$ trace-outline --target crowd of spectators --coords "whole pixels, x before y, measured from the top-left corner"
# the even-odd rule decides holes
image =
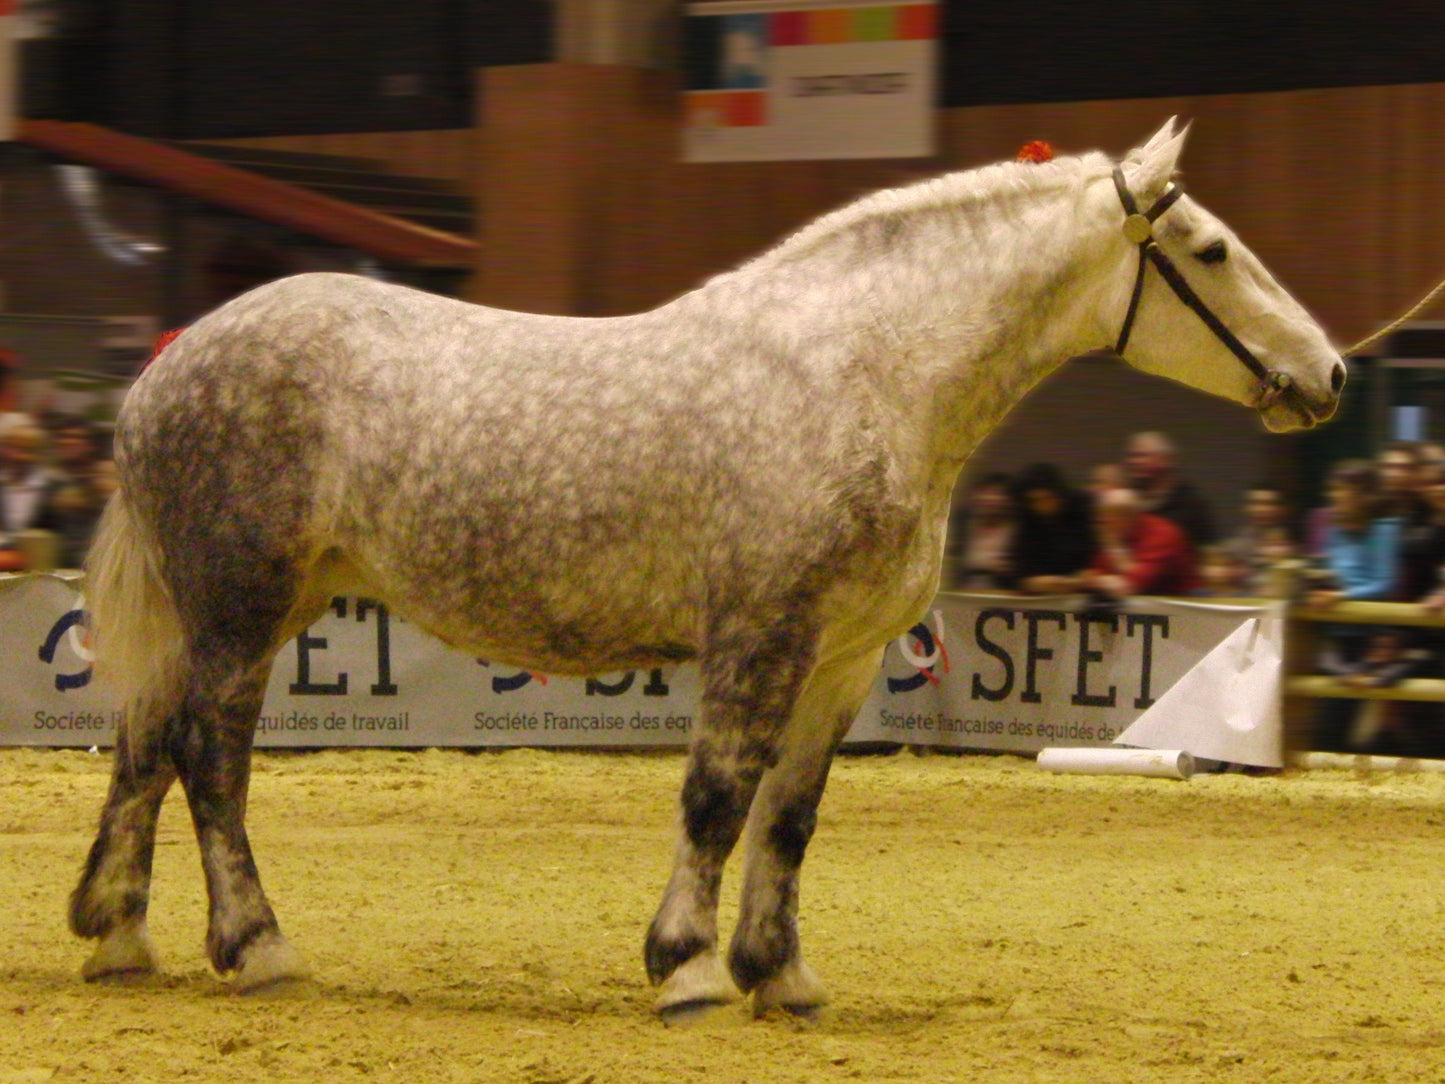
[[[1218,540],[1208,502],[1178,468],[1176,448],[1163,433],[1140,433],[1129,440],[1120,463],[1097,464],[1090,472],[1087,490],[1071,488],[1060,468],[1048,463],[1031,464],[1013,477],[993,473],[972,484],[951,528],[945,586],[954,590],[1013,591],[1031,594],[1083,593],[1107,604],[1135,594],[1188,595],[1202,591],[1205,554]],[[1245,594],[1232,583],[1216,585],[1235,596]]]
[[[1221,537],[1210,504],[1180,468],[1177,451],[1164,433],[1139,433],[1126,442],[1120,461],[1090,468],[1087,488],[1075,490],[1053,464],[1033,464],[1012,477],[994,473],[971,487],[953,520],[943,586],[955,590],[1084,595],[1095,605],[1109,605],[1131,595],[1282,599],[1320,609],[1351,601],[1386,601],[1420,606],[1426,612],[1445,614],[1445,446],[1392,440],[1371,459],[1348,459],[1331,466],[1320,502],[1296,512],[1280,484],[1259,480],[1242,492],[1237,531]],[[1352,686],[1386,686],[1412,676],[1445,677],[1445,630],[1326,623],[1317,668]],[[1315,748],[1445,757],[1445,703],[1344,698],[1320,701]]]
[[[0,414],[0,571],[6,572],[81,567],[103,507],[116,486],[114,463],[102,454],[101,436],[91,422],[79,416],[47,414],[41,418],[23,413]]]

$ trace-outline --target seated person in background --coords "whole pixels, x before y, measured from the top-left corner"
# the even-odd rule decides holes
[[[1395,597],[1401,601],[1418,603],[1425,613],[1439,614],[1445,610],[1445,478],[1429,466],[1422,474],[1424,481],[1420,491],[1428,507],[1424,521],[1403,529]],[[1445,753],[1445,704],[1428,702],[1402,702],[1389,704],[1378,745],[1378,751],[1435,758]],[[1418,669],[1433,677],[1440,677],[1441,662],[1445,657],[1445,630],[1437,628],[1413,628],[1407,644],[1422,660]]]
[[[53,482],[42,462],[45,440],[44,431],[27,416],[10,416],[0,433],[0,571],[23,571],[28,565],[17,539],[19,532],[30,530],[56,531],[58,527],[53,507]]]
[[[1332,467],[1327,484],[1328,518],[1322,542],[1322,570],[1329,582],[1315,584],[1305,592],[1304,601],[1312,607],[1329,607],[1344,601],[1389,600],[1396,585],[1401,533],[1401,520],[1388,514],[1375,465],[1367,460],[1344,460]],[[1381,708],[1363,708],[1363,700],[1322,698],[1317,704],[1317,748],[1336,751],[1352,748],[1350,741],[1371,741],[1380,729]],[[1348,667],[1375,667],[1377,657],[1390,645],[1377,639],[1380,633],[1391,631],[1351,625],[1326,625],[1323,631],[1324,649],[1318,664],[1339,675]]]
[[[1312,588],[1304,600],[1313,607],[1331,606],[1341,601],[1390,599],[1396,583],[1401,533],[1400,520],[1384,513],[1376,468],[1365,460],[1344,460],[1332,468],[1327,486],[1329,517],[1323,540],[1323,564],[1333,581],[1332,585]]]
[[[1095,545],[1088,498],[1069,487],[1059,469],[1051,464],[1037,463],[1026,468],[1016,476],[1013,487],[1017,522],[1010,558],[1015,584],[1019,590],[1034,594],[1067,593],[1076,590],[1072,578],[1092,561]]]
[[[1402,601],[1427,603],[1427,609],[1438,610],[1445,602],[1445,578],[1441,578],[1441,570],[1445,563],[1445,478],[1431,482],[1422,488],[1421,493],[1427,508],[1420,522],[1403,525],[1399,569],[1394,597]]]
[[[1296,548],[1287,526],[1288,510],[1282,489],[1271,483],[1259,482],[1246,489],[1244,507],[1245,525],[1222,545],[1243,570],[1241,594],[1253,597],[1264,597],[1270,593],[1272,572],[1279,562],[1296,556]]]
[[[1157,432],[1141,432],[1128,439],[1124,461],[1126,479],[1139,496],[1142,510],[1175,523],[1195,550],[1219,541],[1207,499],[1179,473],[1177,449],[1165,434]]]
[[[1196,597],[1235,598],[1247,597],[1256,593],[1250,588],[1249,568],[1225,545],[1212,545],[1202,548],[1199,557],[1199,585],[1193,593]]]
[[[1406,440],[1391,440],[1378,451],[1375,462],[1379,482],[1380,500],[1384,507],[1384,514],[1397,519],[1406,527],[1420,524],[1428,517],[1428,509],[1421,485],[1423,463],[1419,443]]]
[[[1194,554],[1180,528],[1170,521],[1142,510],[1137,493],[1127,487],[1105,491],[1097,500],[1094,518],[1097,548],[1088,566],[1068,575],[1052,575],[1047,578],[1050,593],[1085,593],[1098,602],[1116,602],[1133,595],[1189,595],[1198,587]]]
[[[1138,496],[1131,488],[1109,490],[1100,498],[1094,518],[1099,547],[1091,567],[1080,575],[1080,589],[1107,599],[1120,600],[1133,595],[1187,595],[1194,591],[1198,582],[1193,550],[1185,534],[1174,522],[1143,510]]]
[[[1434,442],[1423,442],[1418,446],[1419,466],[1417,479],[1422,492],[1430,485],[1437,481],[1445,481],[1445,446]]]
[[[1091,506],[1109,489],[1122,488],[1128,484],[1123,468],[1119,463],[1103,462],[1092,467],[1089,474],[1088,490]]]
[[[980,478],[970,489],[966,502],[956,514],[950,528],[948,558],[944,583],[950,590],[984,592],[1012,589],[1014,579],[1010,557],[1017,526],[1008,475],[995,472]]]
[[[94,428],[86,419],[75,416],[60,416],[52,427],[55,461],[52,471],[51,506],[60,536],[59,567],[69,569],[82,567],[92,537],[110,491],[97,471],[97,441]]]

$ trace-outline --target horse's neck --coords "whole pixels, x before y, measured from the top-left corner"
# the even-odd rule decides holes
[[[939,215],[915,229],[900,231],[897,243],[875,257],[877,265],[864,273],[855,263],[833,268],[834,283],[819,292],[828,302],[813,309],[820,339],[828,322],[847,329],[895,418],[895,426],[934,491],[948,492],[964,460],[1034,385],[1065,360],[1105,345],[1100,314],[1118,287],[1098,265],[1107,250],[1104,223],[1094,230],[1088,205],[1075,190],[1035,194],[1044,202],[1014,214],[983,208],[970,215]]]
[[[795,355],[838,394],[847,383],[846,401],[825,404],[841,417],[853,409],[875,415],[867,424],[885,432],[913,487],[945,498],[964,459],[1029,389],[1064,360],[1104,345],[1097,312],[1108,288],[1100,285],[1104,230],[1075,187],[1034,194],[1030,206],[979,206],[967,211],[927,208],[895,230],[879,229],[877,223],[766,257],[717,279],[681,302],[713,329],[730,323],[773,356]]]

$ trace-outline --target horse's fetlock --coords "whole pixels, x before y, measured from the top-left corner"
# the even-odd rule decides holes
[[[107,932],[112,922],[108,922],[99,909],[92,901],[83,884],[75,890],[71,897],[68,914],[68,922],[71,932],[79,937],[88,939],[102,937]]]
[[[148,911],[149,894],[145,888],[130,888],[106,893],[98,882],[98,875],[89,870],[71,894],[68,910],[68,920],[71,931],[81,938],[98,938],[108,936],[119,924],[144,919]]]
[[[744,993],[748,993],[778,973],[786,963],[785,959],[773,952],[760,952],[751,947],[744,947],[736,943],[730,949],[728,959],[728,969],[735,983]]]
[[[750,928],[740,925],[730,947],[728,958],[729,971],[740,989],[747,992],[774,977],[788,965],[799,953],[799,941],[795,923],[785,921]]]
[[[659,934],[655,922],[646,939],[644,954],[647,973],[652,985],[660,985],[678,968],[699,954],[710,951],[715,947],[715,942],[701,936],[665,937]]]
[[[238,933],[225,934],[217,932],[214,921],[207,939],[208,955],[217,972],[224,975],[237,970],[245,950],[264,935],[271,933],[280,935],[275,921],[254,921],[241,928]]]

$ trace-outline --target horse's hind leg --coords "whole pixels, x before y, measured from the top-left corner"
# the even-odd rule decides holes
[[[185,791],[203,865],[209,901],[207,953],[218,974],[231,976],[233,989],[244,991],[307,975],[303,961],[282,937],[275,915],[262,888],[245,825],[253,741],[273,660],[281,645],[318,615],[331,595],[322,583],[310,583],[294,551],[300,544],[274,540],[303,537],[299,528],[289,535],[277,527],[272,543],[257,529],[244,558],[228,553],[186,563],[174,591],[188,635],[189,663],[179,709],[166,734],[167,751]]]
[[[141,727],[120,730],[115,751],[110,787],[98,831],[80,881],[71,896],[69,918],[71,930],[82,937],[99,939],[99,943],[81,969],[86,981],[130,973],[145,973],[157,969],[158,960],[146,928],[152,862],[159,811],[166,793],[175,778],[175,771],[158,739],[159,728]]]
[[[201,854],[210,904],[206,946],[210,960],[220,974],[231,974],[233,988],[244,991],[308,975],[303,961],[281,935],[276,917],[263,891],[244,824],[254,735],[273,658],[271,652],[240,652],[229,650],[200,651],[181,713],[169,737],[169,752],[184,787]]]
[[[681,799],[682,823],[671,877],[646,939],[645,958],[649,979],[660,988],[655,1008],[670,1017],[739,999],[740,993],[717,955],[717,904],[723,867],[743,829],[760,778],[777,757],[777,741],[813,659],[816,635],[800,621],[780,622],[768,631],[745,630],[711,638],[703,663],[702,721],[692,743]]]
[[[756,1016],[778,1006],[795,1013],[807,1013],[827,1003],[826,988],[802,959],[797,924],[799,871],[816,823],[816,814],[835,750],[853,721],[878,672],[882,651],[871,651],[861,657],[820,666],[809,679],[782,740],[779,761],[764,777],[749,815],[739,922],[729,950],[729,969],[741,989],[752,992]]]

